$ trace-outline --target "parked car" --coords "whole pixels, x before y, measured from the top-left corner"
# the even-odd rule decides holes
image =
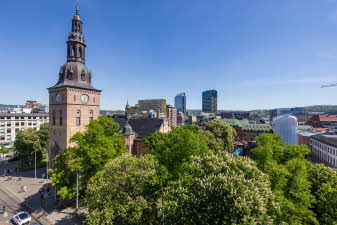
[[[31,220],[31,216],[26,212],[21,212],[15,215],[14,216],[12,219],[15,224],[20,225],[26,224],[30,222]]]

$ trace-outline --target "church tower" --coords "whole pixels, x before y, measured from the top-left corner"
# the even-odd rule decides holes
[[[95,89],[92,85],[92,73],[85,65],[86,46],[84,37],[82,34],[82,28],[83,24],[80,17],[77,2],[76,9],[76,13],[72,21],[71,31],[69,34],[67,44],[67,63],[61,66],[59,73],[58,82],[53,86],[48,88],[49,94],[49,116],[50,120],[49,141],[49,157],[52,162],[58,153],[71,146],[69,140],[75,133],[84,131],[86,126],[90,121],[98,118],[100,105],[100,96],[101,90]]]

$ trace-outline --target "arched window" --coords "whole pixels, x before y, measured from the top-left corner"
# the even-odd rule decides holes
[[[77,27],[79,32],[80,30],[81,32],[81,28],[79,23]]]
[[[76,57],[76,50],[75,46],[73,46],[72,51],[72,56],[75,57]]]
[[[74,95],[74,102],[76,102],[76,95]]]
[[[94,96],[93,101],[95,104],[95,98]]]
[[[82,59],[83,55],[82,48],[80,46],[79,49],[79,57],[81,57]]]
[[[69,71],[67,73],[67,79],[72,80],[73,78],[72,73],[73,72]]]
[[[62,110],[60,110],[60,118],[59,116],[60,125],[62,126],[63,123]]]
[[[93,119],[93,112],[94,111],[90,110],[89,115],[89,121],[90,123]]]
[[[55,110],[53,110],[52,124],[55,125],[56,125],[56,119],[55,114]]]
[[[76,126],[80,126],[81,124],[81,114],[80,110],[77,111],[76,120]]]
[[[73,27],[74,32],[76,29],[76,24],[74,22]]]
[[[84,81],[85,81],[85,74],[83,72],[81,75],[81,80]]]

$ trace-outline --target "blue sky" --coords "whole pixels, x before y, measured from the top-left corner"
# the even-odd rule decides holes
[[[319,104],[337,104],[337,87],[320,89],[321,84],[337,82],[337,0],[209,0],[80,0],[80,14],[84,23],[84,33],[87,45],[87,66],[92,69],[94,86],[103,90],[101,109],[123,109],[128,98],[131,105],[139,99],[148,98],[166,98],[172,105],[175,94],[186,91],[187,97],[187,109],[201,109],[201,91],[209,89],[218,89],[218,109],[253,109],[301,106]],[[46,88],[56,84],[59,68],[66,60],[66,41],[75,8],[75,0],[1,0],[0,8],[0,103],[11,104],[22,104],[28,99],[35,99],[48,105],[48,94]]]

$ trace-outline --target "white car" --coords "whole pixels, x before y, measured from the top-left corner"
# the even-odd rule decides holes
[[[15,224],[20,225],[26,224],[30,222],[31,222],[31,216],[26,212],[21,212],[17,214],[12,218],[12,219]]]

